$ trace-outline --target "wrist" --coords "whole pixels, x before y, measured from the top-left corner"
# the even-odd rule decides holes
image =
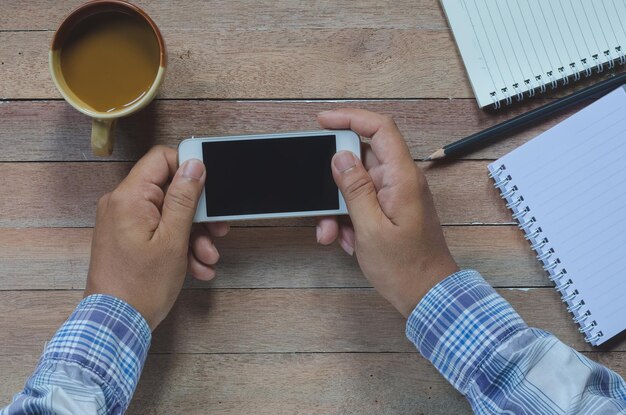
[[[419,273],[412,272],[405,279],[405,283],[400,286],[395,299],[392,303],[397,310],[406,318],[412,313],[424,296],[434,287],[449,276],[459,271],[459,267],[449,254],[440,258],[432,258],[417,268]]]
[[[96,287],[88,280],[87,285],[83,293],[83,299],[95,295],[102,295],[114,298],[126,304],[142,317],[147,324],[151,331],[153,331],[161,320],[156,317],[150,307],[147,307],[133,295],[129,295],[125,290],[118,289],[117,287]]]

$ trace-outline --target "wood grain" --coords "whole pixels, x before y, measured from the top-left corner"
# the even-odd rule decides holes
[[[393,116],[404,136],[414,158],[422,159],[441,146],[505,120],[529,109],[548,102],[544,100],[529,101],[508,111],[494,113],[480,110],[473,100],[429,100],[374,101],[278,101],[218,101],[158,100],[141,112],[118,123],[115,148],[111,160],[136,161],[155,143],[176,147],[183,138],[194,136],[215,136],[320,129],[315,115],[320,111],[342,107],[357,107]],[[3,144],[0,161],[68,161],[103,160],[92,155],[89,141],[91,125],[90,120],[63,101],[10,101],[0,104],[0,119],[2,123],[0,139]],[[573,113],[578,107],[512,136],[465,157],[469,159],[497,159]]]
[[[0,165],[0,186],[5,193],[0,200],[0,226],[59,226],[63,227],[82,226],[93,226],[95,218],[95,209],[98,198],[115,188],[127,174],[132,166],[128,163],[5,163]]]
[[[257,353],[414,352],[414,347],[404,338],[405,319],[371,288],[318,289],[233,289],[183,290],[171,313],[154,334],[151,353]],[[24,353],[38,353],[82,297],[82,291],[6,291],[0,292],[0,313],[11,318],[0,320],[0,331],[3,335],[3,345],[0,355],[18,355]],[[530,326],[541,328],[555,334],[561,341],[577,350],[593,350],[585,342],[554,289],[548,288],[530,289],[498,289]],[[620,336],[599,350],[626,351],[626,336]]]
[[[232,30],[220,32],[204,29],[163,29],[169,55],[168,71],[159,96],[169,98],[373,98],[472,97],[471,91],[449,30],[409,29],[290,29],[267,31]],[[53,32],[0,32],[0,99],[60,98],[50,78],[48,67],[48,50]]]
[[[317,414],[417,414],[440,415],[472,413],[464,398],[449,385],[428,362],[415,354],[399,353],[339,353],[317,354],[298,353],[294,354],[204,354],[149,355],[128,414],[200,413],[221,414],[292,414],[296,413]],[[23,387],[24,381],[36,365],[38,355],[21,355],[17,356],[0,356],[0,365],[4,378],[0,386],[0,406],[9,402],[13,394]],[[626,373],[626,353],[590,352],[584,354],[622,374]]]
[[[181,412],[285,414],[299,413],[340,414],[350,413],[367,414],[472,414],[466,400],[457,392],[422,358],[405,354],[330,354],[317,355],[297,354],[293,355],[226,355],[203,356],[198,359],[175,356],[151,356],[147,362],[145,375],[142,379],[130,412],[145,413],[144,409],[158,408],[157,412]],[[626,353],[586,353],[591,359],[598,360],[622,374],[626,372]]]
[[[283,1],[261,0],[255,1],[253,5],[246,0],[214,0],[210,1],[194,0],[178,3],[162,0],[152,1],[140,0],[132,2],[145,10],[154,19],[161,29],[197,29],[210,28],[217,31],[245,30],[258,31],[282,29],[341,28],[386,28],[403,29],[412,28],[447,29],[447,24],[437,0],[363,0],[356,2],[349,0],[332,1],[319,0],[303,2],[296,0]],[[51,8],[49,2],[42,0],[30,0],[17,3],[8,3],[2,7],[4,12],[0,17],[0,28],[4,30],[55,30],[66,14],[83,2],[83,0],[60,0]]]
[[[88,263],[95,204],[100,195],[115,188],[135,162],[154,144],[174,145],[189,135],[220,135],[316,129],[315,113],[331,108],[353,106],[393,115],[416,160],[445,144],[547,102],[543,100],[524,101],[502,111],[479,110],[438,0],[297,1],[193,0],[183,2],[137,0],[162,28],[169,52],[169,69],[159,99],[140,113],[119,122],[115,152],[109,160],[95,159],[89,147],[90,121],[61,100],[48,74],[48,48],[52,34],[66,13],[84,0],[30,0],[0,4],[0,190],[0,332],[4,336],[0,353],[0,406],[8,403],[35,366],[43,346],[80,300]],[[382,414],[470,414],[468,403],[404,339],[404,320],[366,283],[354,261],[335,247],[318,247],[313,238],[312,219],[240,223],[218,245],[222,255],[218,279],[208,285],[189,279],[171,315],[155,333],[151,352],[129,413]],[[590,351],[546,278],[486,176],[486,165],[574,112],[577,108],[466,157],[467,161],[440,165],[417,163],[424,168],[434,194],[450,247],[460,266],[480,269],[490,283],[498,288],[529,324],[555,333],[561,340],[625,376],[626,372],[626,334],[622,334],[603,347]],[[567,87],[544,97],[554,98],[572,91]],[[580,82],[579,87],[598,81],[602,76]]]
[[[132,163],[114,162],[69,163],[0,163],[0,186],[5,194],[0,199],[0,227],[90,227],[94,225],[95,209],[98,198],[115,188],[131,169]],[[443,224],[494,223],[511,223],[512,219],[487,175],[487,161],[463,161],[448,164],[420,163],[428,179],[441,220]],[[262,221],[255,223],[267,226],[272,224],[289,225],[313,224],[313,219],[298,219],[294,220]]]
[[[219,277],[209,284],[215,288],[297,288],[320,287],[369,287],[368,281],[363,276],[353,258],[346,255],[338,246],[323,247],[316,244],[313,228],[290,227],[233,228],[228,236],[215,242],[222,256],[217,268]],[[0,228],[0,267],[2,271],[0,290],[15,290],[80,289],[84,288],[89,260],[92,228]],[[516,226],[454,226],[443,228],[453,255],[461,267],[479,269],[492,285],[499,287],[542,287],[550,284]],[[207,284],[188,278],[186,288],[206,287]]]
[[[471,414],[470,409],[464,398],[445,381],[428,362],[414,354],[313,354],[299,354],[150,355],[147,361],[128,414],[301,414],[445,414]],[[14,393],[23,388],[24,381],[36,365],[38,356],[32,355],[0,356],[0,369],[4,375],[0,386],[0,407],[9,402]]]
[[[470,414],[469,406],[463,397],[441,378],[427,362],[417,356],[409,354],[296,354],[292,355],[203,355],[193,359],[168,356],[151,356],[146,366],[146,376],[136,394],[130,413],[145,413],[146,409],[157,408],[165,413],[197,413],[313,414]],[[159,378],[163,379],[164,386],[158,382]],[[180,388],[166,387],[179,384]]]

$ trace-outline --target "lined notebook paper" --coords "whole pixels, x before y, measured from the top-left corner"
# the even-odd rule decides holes
[[[617,63],[626,64],[626,0],[441,0],[468,74],[480,108],[492,104],[499,108],[501,101],[509,103],[514,99],[519,100],[571,82],[612,67]]]
[[[489,165],[489,171],[507,204],[549,275],[588,342],[594,345],[601,344],[626,328],[626,90],[621,87],[541,135]]]

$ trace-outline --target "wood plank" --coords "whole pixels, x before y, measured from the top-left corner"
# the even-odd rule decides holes
[[[105,193],[113,190],[126,175],[132,166],[128,163],[5,163],[0,165],[0,186],[3,190],[3,196],[0,200],[0,226],[94,226],[96,201]]]
[[[316,244],[313,229],[298,227],[280,228],[234,228],[228,236],[216,242],[221,255],[217,278],[210,285],[188,278],[185,287],[242,288],[369,287],[368,282],[362,275],[354,259],[347,256],[338,246],[323,247]],[[89,260],[92,228],[0,228],[0,267],[3,271],[0,280],[0,290],[84,289]],[[493,286],[500,287],[542,287],[550,284],[516,226],[455,226],[443,228],[451,250],[461,268],[478,268]]]
[[[428,362],[414,354],[331,353],[327,354],[219,354],[197,355],[192,354],[150,355],[147,361],[128,414],[183,413],[262,414],[303,413],[311,414],[348,413],[368,414],[401,413],[438,415],[459,414],[471,414],[471,410],[463,397],[450,386]],[[22,388],[25,380],[35,367],[39,355],[22,355],[18,356],[0,356],[0,371],[5,375],[0,387],[0,406],[9,402],[14,393]],[[624,377],[626,373],[626,352],[592,352],[585,355],[608,366]]]
[[[364,414],[470,414],[471,410],[463,397],[450,386],[427,361],[413,354],[360,354],[351,354],[181,355],[150,355],[147,361],[128,414],[197,413],[224,414]],[[37,361],[36,355],[0,357],[0,371],[4,374],[0,389],[0,407],[8,403],[15,392],[22,389],[25,379],[30,375]]]
[[[158,405],[160,411],[189,413],[200,408],[203,413],[215,413],[209,409],[216,407],[218,413],[259,413],[263,414],[290,413],[348,413],[371,414],[391,413],[396,414],[468,414],[472,413],[466,400],[446,382],[425,359],[405,354],[341,354],[319,355],[298,354],[271,356],[250,355],[204,356],[194,359],[183,355],[167,356],[151,355],[129,413],[142,413]],[[624,353],[586,353],[588,357],[601,362],[621,374],[626,373],[626,357]],[[198,392],[201,390],[213,391],[207,394]]]
[[[169,54],[168,72],[160,93],[160,97],[173,98],[409,98],[473,97],[450,32],[446,29],[434,30],[416,28],[404,29],[375,28],[371,29],[292,29],[260,31],[235,30],[218,32],[204,29],[167,29],[163,31]],[[0,99],[60,98],[50,78],[47,59],[52,32],[0,32]]]
[[[129,413],[149,413],[152,408],[168,413],[224,413],[285,414],[289,413],[324,414],[380,414],[384,413],[403,414],[471,414],[466,400],[448,384],[425,360],[406,354],[339,354],[323,355],[297,354],[293,355],[273,355],[205,356],[182,358],[178,356],[151,356]]]
[[[238,289],[184,290],[172,312],[154,334],[151,353],[257,353],[414,352],[414,347],[404,338],[405,319],[371,288],[327,289]],[[0,355],[14,355],[40,352],[44,344],[71,312],[83,295],[80,291],[47,291],[0,291],[0,315],[10,317],[0,320],[0,331],[3,335],[3,345]],[[530,325],[553,333],[566,344],[578,350],[588,351],[597,350],[586,344],[556,292],[550,288],[530,289],[497,289]],[[622,335],[599,349],[607,351],[626,351],[626,335]]]
[[[89,227],[94,225],[95,209],[98,198],[115,187],[125,176],[131,167],[131,163],[111,162],[78,163],[0,163],[0,186],[3,190],[3,196],[0,200],[0,227]],[[442,223],[448,224],[487,223],[511,223],[512,219],[487,175],[487,161],[462,161],[455,163],[441,164],[421,163],[427,176]],[[266,221],[257,224],[271,225],[308,224],[313,223],[312,219],[298,219],[296,220]]]
[[[437,148],[547,102],[543,100],[529,101],[508,111],[488,112],[479,109],[473,100],[431,100],[426,100],[305,102],[301,101],[200,101],[158,100],[143,111],[118,123],[115,148],[111,160],[137,161],[153,144],[177,146],[181,139],[192,136],[212,136],[320,129],[315,116],[320,111],[342,107],[363,108],[393,116],[404,135],[414,158],[423,159]],[[91,124],[88,118],[63,101],[8,101],[0,104],[0,117],[3,127],[0,131],[0,140],[3,144],[0,161],[66,161],[103,160],[92,155],[89,141]],[[575,112],[578,107],[561,115],[469,155],[467,159],[496,159]]]
[[[221,0],[206,1],[198,0],[187,1],[184,5],[165,0],[151,1],[140,0],[132,2],[144,9],[157,23],[161,29],[200,29],[208,27],[217,31],[247,30],[258,31],[290,28],[297,29],[324,28],[391,28],[404,29],[418,27],[422,28],[443,29],[448,27],[437,0],[363,0],[356,2],[350,0],[328,1],[312,1],[302,2],[297,0],[285,1],[259,0],[252,4],[244,0],[229,1]],[[16,3],[2,4],[3,12],[0,16],[0,30],[55,30],[66,14],[85,1],[81,0],[57,0],[52,8],[46,0],[29,0]]]
[[[254,290],[240,289],[236,290],[185,290],[171,316],[155,334],[151,351],[155,353],[227,353],[272,352],[397,351],[410,352],[414,349],[404,337],[404,322],[400,315],[371,289]],[[83,296],[79,291],[47,291],[0,292],[0,314],[12,318],[0,320],[0,331],[5,335],[0,355],[18,354],[26,352],[38,353]],[[14,321],[20,321],[19,327],[15,327]]]

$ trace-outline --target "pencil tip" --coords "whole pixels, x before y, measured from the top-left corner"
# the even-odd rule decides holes
[[[429,161],[443,158],[446,156],[445,152],[443,148],[439,149],[433,153],[425,159],[422,161]]]

